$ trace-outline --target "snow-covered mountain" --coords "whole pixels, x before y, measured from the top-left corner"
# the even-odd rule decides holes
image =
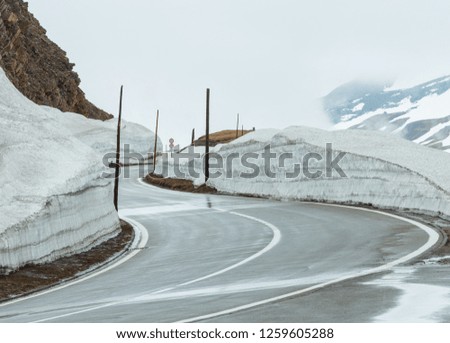
[[[450,151],[450,76],[445,76],[410,88],[402,89],[394,89],[388,88],[383,84],[372,84],[361,82],[352,82],[339,87],[323,98],[324,109],[335,124],[334,129],[356,129],[385,131],[394,133],[414,142],[432,147]]]

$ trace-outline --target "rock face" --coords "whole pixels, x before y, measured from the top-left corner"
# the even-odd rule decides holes
[[[80,80],[65,52],[48,38],[45,30],[29,11],[27,3],[21,0],[0,0],[0,64],[13,84],[28,98],[38,104],[54,107],[66,112],[74,112],[82,114],[86,117],[103,120],[113,118],[110,114],[96,107],[86,99],[83,91],[79,88]]]

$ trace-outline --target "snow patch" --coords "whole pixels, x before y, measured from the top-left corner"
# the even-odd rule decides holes
[[[450,126],[450,122],[445,122],[447,123],[440,123],[431,128],[427,133],[414,140],[413,142],[425,145],[428,141],[428,139],[443,129],[449,126]]]
[[[348,114],[346,115],[342,115],[341,117],[341,121],[344,122],[348,121],[355,117],[355,115],[353,114]]]
[[[403,79],[399,79],[394,82],[391,86],[384,89],[386,91],[393,91],[406,89],[411,88],[418,85],[418,84],[422,84],[428,82],[432,78],[438,78],[442,76],[442,74],[438,74],[436,75],[420,76],[415,78]],[[450,76],[438,81],[441,83],[446,82],[450,80]],[[434,82],[429,84],[429,87],[433,86],[439,82]]]
[[[439,95],[437,94],[432,94],[419,100],[415,105],[408,113],[401,116],[396,119],[409,118],[402,127],[402,128],[410,123],[422,120],[431,119],[436,119],[445,117],[450,115],[450,89],[444,93]]]
[[[444,256],[434,257],[423,260],[423,263],[426,265],[433,265],[447,263],[445,262],[450,261],[450,256],[446,255],[448,256]]]
[[[377,109],[378,110],[368,112],[351,120],[343,122],[337,124],[332,128],[335,130],[339,130],[348,129],[353,126],[360,125],[365,121],[374,116],[384,114],[391,114],[396,113],[407,112],[411,110],[415,105],[411,102],[410,97],[408,97],[403,99],[395,106]]]
[[[359,103],[359,104],[353,107],[352,112],[355,112],[360,111],[364,108],[365,104],[363,103]]]
[[[435,322],[439,312],[445,309],[448,305],[450,293],[450,288],[446,287],[408,282],[411,274],[414,273],[414,269],[406,268],[400,268],[378,280],[373,281],[364,284],[400,289],[402,293],[395,307],[380,315],[375,318],[375,322],[395,323],[404,322],[410,323],[415,322]]]

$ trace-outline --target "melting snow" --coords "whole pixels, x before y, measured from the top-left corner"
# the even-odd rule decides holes
[[[366,284],[384,287],[393,287],[402,291],[402,293],[396,305],[391,309],[375,318],[374,322],[387,322],[391,323],[408,322],[436,322],[439,312],[448,307],[450,298],[450,288],[441,286],[408,282],[411,274],[414,273],[414,269],[408,268],[400,268],[378,280],[366,283]]]

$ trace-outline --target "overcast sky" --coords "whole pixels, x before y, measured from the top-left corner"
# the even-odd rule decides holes
[[[170,137],[183,145],[189,141],[191,128],[196,127],[197,134],[204,134],[205,90],[211,87],[211,130],[234,128],[236,113],[240,113],[245,128],[286,127],[292,125],[305,125],[325,128],[331,125],[314,101],[339,85],[354,79],[396,79],[399,86],[407,86],[450,73],[450,1],[394,0],[363,1],[359,0],[322,1],[282,0],[158,0],[28,0],[30,10],[48,31],[48,36],[67,52],[82,80],[81,86],[90,100],[112,114],[117,115],[119,86],[124,84],[124,119],[138,122],[153,129],[156,109],[161,111],[160,132],[165,145]]]

